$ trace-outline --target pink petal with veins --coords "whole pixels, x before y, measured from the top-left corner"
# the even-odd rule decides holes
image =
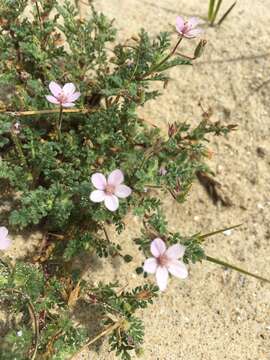
[[[188,275],[188,272],[186,266],[182,261],[177,261],[171,262],[168,266],[168,270],[172,275],[181,279],[185,279]]]
[[[149,258],[145,260],[143,267],[144,271],[150,273],[154,274],[156,272],[158,264],[157,265],[157,260],[154,258]]]
[[[184,255],[185,251],[185,247],[183,245],[177,244],[175,244],[171,246],[166,250],[166,255],[171,259],[178,259]]]
[[[116,186],[114,193],[117,197],[121,198],[125,198],[129,196],[130,196],[131,192],[132,192],[131,188],[130,188],[127,186],[123,184],[119,184],[121,185]]]
[[[70,95],[69,95],[68,99],[70,102],[74,102],[75,101],[80,97],[81,93],[80,92],[76,92],[74,93]]]
[[[56,97],[60,96],[59,95],[62,91],[62,87],[60,85],[53,81],[51,81],[49,85],[49,88],[52,94]]]
[[[124,180],[124,176],[122,171],[118,169],[117,169],[113,171],[112,171],[108,178],[108,184],[115,186],[117,186],[121,184]]]
[[[152,241],[150,249],[152,254],[154,257],[158,257],[163,254],[166,250],[166,246],[163,240],[159,238],[157,238]]]
[[[100,190],[93,190],[95,191],[91,192],[90,196],[90,200],[94,202],[98,202],[97,203],[104,201],[105,197],[105,195],[104,191]]]
[[[106,195],[105,198],[104,203],[108,210],[112,211],[116,211],[118,209],[119,205],[119,201],[117,197],[113,195]]]
[[[105,177],[102,173],[94,173],[91,177],[91,181],[94,186],[98,189],[101,190],[105,190],[107,183],[107,181]]]
[[[46,95],[46,99],[50,102],[54,104],[60,104],[60,103],[54,96],[50,95]]]
[[[177,16],[176,21],[176,27],[179,32],[183,32],[182,31],[184,28],[184,20],[181,16]]]
[[[168,271],[166,267],[164,267],[158,266],[156,273],[156,277],[157,283],[159,287],[160,290],[163,291],[166,289],[168,280]]]
[[[76,90],[75,85],[72,83],[67,83],[63,86],[63,90],[64,94],[68,96],[69,95],[73,94]]]

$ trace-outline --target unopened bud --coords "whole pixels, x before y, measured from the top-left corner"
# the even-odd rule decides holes
[[[23,71],[20,72],[20,77],[22,81],[25,81],[29,79],[30,78],[30,74],[27,72],[23,70]]]
[[[168,135],[169,137],[173,137],[176,133],[177,131],[177,127],[176,123],[171,123],[173,124],[168,124]]]
[[[16,122],[12,124],[11,129],[12,132],[16,135],[18,135],[20,133],[21,129],[21,125],[19,121],[16,121]]]
[[[200,40],[200,41],[196,48],[194,52],[194,58],[196,59],[200,57],[202,55],[207,42],[206,40]]]
[[[133,40],[137,42],[139,41],[139,38],[136,36],[134,35],[130,38]]]

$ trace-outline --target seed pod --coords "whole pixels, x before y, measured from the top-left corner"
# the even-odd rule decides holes
[[[200,57],[202,55],[207,42],[206,40],[200,40],[200,41],[196,48],[194,52],[194,59],[196,59]]]

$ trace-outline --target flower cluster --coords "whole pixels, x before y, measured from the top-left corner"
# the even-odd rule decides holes
[[[110,349],[124,360],[130,359],[130,350],[140,355],[145,326],[135,312],[150,305],[159,292],[167,289],[170,276],[184,280],[188,275],[188,264],[207,259],[198,234],[187,237],[170,231],[162,206],[162,191],[179,203],[185,201],[195,177],[203,169],[208,170],[204,163],[208,136],[229,133],[229,127],[203,119],[192,127],[180,119],[171,119],[167,136],[152,122],[139,113],[138,109],[161,94],[152,83],[161,82],[165,87],[170,78],[167,69],[190,64],[201,54],[206,41],[199,41],[191,58],[179,50],[183,40],[196,38],[201,32],[198,19],[177,18],[175,44],[171,44],[171,32],[163,31],[153,38],[143,30],[127,42],[115,43],[116,32],[110,20],[90,7],[91,16],[80,20],[75,6],[68,1],[60,2],[42,0],[31,2],[14,0],[14,6],[3,5],[5,22],[0,24],[2,41],[0,88],[3,93],[9,83],[15,91],[1,104],[0,125],[0,146],[1,154],[0,177],[8,194],[18,194],[8,210],[9,229],[0,226],[0,250],[7,250],[13,242],[8,232],[21,230],[33,225],[38,226],[44,237],[35,256],[29,261],[22,259],[9,262],[8,253],[1,253],[0,270],[1,298],[12,301],[12,307],[27,313],[16,320],[16,331],[9,329],[1,342],[1,356],[6,359],[36,357],[75,358],[80,349],[100,338],[98,334],[92,342],[87,327],[76,319],[77,313],[72,310],[81,302],[91,309],[97,308],[102,335],[105,331],[109,338]],[[129,210],[142,223],[141,231],[133,241],[143,255],[143,262],[136,267],[136,273],[150,279],[141,286],[123,288],[117,283],[96,283],[96,276],[90,281],[82,281],[89,264],[79,259],[87,253],[102,258],[116,258],[121,262],[130,262],[133,257],[127,252],[129,247],[113,241],[106,227],[120,235],[125,229]],[[20,16],[30,7],[32,17]],[[4,59],[11,59],[13,64],[6,65]],[[47,100],[49,109],[42,108]]]

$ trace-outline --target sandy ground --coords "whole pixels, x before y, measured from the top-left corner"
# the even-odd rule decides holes
[[[221,120],[225,123],[237,123],[240,128],[226,139],[216,138],[210,145],[214,155],[209,163],[216,174],[216,178],[223,186],[233,203],[231,207],[214,206],[200,185],[195,184],[191,191],[188,202],[183,205],[176,205],[169,197],[163,201],[172,231],[178,230],[184,234],[192,234],[200,230],[206,232],[243,222],[241,229],[233,231],[230,236],[219,235],[207,241],[205,251],[209,254],[270,278],[269,220],[270,216],[270,145],[269,141],[270,91],[270,10],[268,0],[241,0],[231,15],[221,28],[207,28],[204,36],[208,41],[206,52],[192,67],[183,67],[170,71],[171,81],[167,90],[160,99],[147,105],[141,112],[159,126],[166,129],[166,124],[175,120],[186,120],[195,124],[199,121],[201,113],[198,103],[201,99],[205,107],[213,107],[213,120]],[[171,279],[168,290],[147,310],[141,313],[145,323],[145,352],[141,358],[147,360],[270,360],[270,286],[209,263],[191,265],[188,280]],[[154,35],[174,23],[177,15],[205,17],[207,10],[207,1],[195,0],[184,1],[162,0],[158,1],[120,0],[96,0],[94,5],[108,16],[115,19],[115,25],[119,30],[119,39],[123,40],[138,32],[142,26]],[[142,260],[135,247],[129,243],[138,234],[139,220],[130,216],[127,220],[127,230],[117,240],[134,255],[134,262],[122,265],[116,261],[109,264],[105,261],[96,260],[90,263],[85,278],[95,282],[101,279],[105,281],[118,279],[122,285],[134,286],[142,280],[133,273]],[[84,352],[78,359],[105,360],[117,359],[113,353],[108,353],[108,345],[105,339],[97,351]],[[92,313],[81,311],[80,320],[91,325]],[[192,41],[182,47],[188,54],[196,44]],[[224,1],[225,5],[230,5],[231,1]],[[18,251],[15,244],[12,251]]]

